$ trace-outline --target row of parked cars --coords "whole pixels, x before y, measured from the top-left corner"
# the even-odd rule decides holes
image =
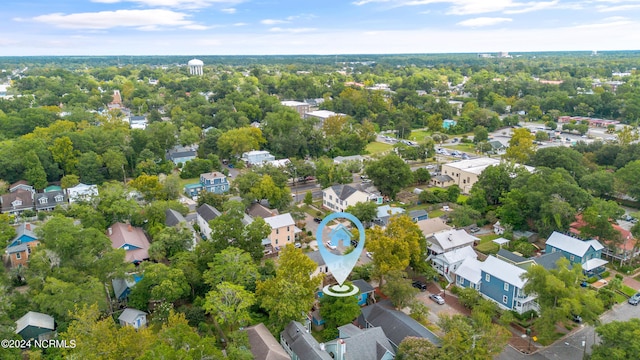
[[[447,149],[441,148],[436,148],[436,153],[442,155],[447,156],[451,156],[465,160],[469,159],[469,155],[465,153],[455,150],[450,153]]]
[[[444,305],[445,303],[444,298],[438,294],[431,294],[430,293],[429,298],[435,302],[440,305]],[[418,289],[423,292],[427,290],[427,285],[420,281],[416,280],[411,283],[413,287]]]

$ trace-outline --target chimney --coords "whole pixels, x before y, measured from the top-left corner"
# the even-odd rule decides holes
[[[320,350],[325,351],[325,345],[324,343],[320,343],[319,346]]]
[[[132,228],[131,224],[128,224],[127,230],[130,232],[132,232]]]
[[[108,230],[108,234],[111,235],[113,234],[113,231],[111,227],[109,227]]]
[[[337,353],[336,360],[343,360],[345,359],[346,349],[346,345],[343,339],[338,339],[337,342]]]
[[[25,225],[25,229],[30,231],[31,229],[31,225],[30,223],[26,223]]]

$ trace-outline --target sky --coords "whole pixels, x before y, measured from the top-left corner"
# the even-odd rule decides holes
[[[637,50],[640,46],[640,0],[535,0],[300,0],[296,1],[254,0],[4,0],[2,8],[3,20],[0,24],[0,56],[73,55],[178,55],[379,54],[412,53],[452,53],[596,50]]]

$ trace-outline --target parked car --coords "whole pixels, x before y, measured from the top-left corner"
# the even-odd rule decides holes
[[[351,240],[351,242],[350,242],[352,247],[354,247],[354,248],[358,246],[358,241],[356,240]]]
[[[472,233],[476,233],[481,230],[480,229],[480,228],[476,226],[473,226],[468,230]]]
[[[437,304],[441,305],[445,304],[445,302],[444,298],[437,294],[432,294],[428,297],[431,299],[437,303]]]
[[[334,245],[332,245],[330,241],[327,241],[326,244],[327,247],[332,250],[336,250],[338,248]]]
[[[316,216],[313,220],[315,221],[313,222],[320,223],[322,222],[322,219],[317,217]]]
[[[450,207],[446,205],[445,204],[442,208],[442,210],[446,212],[451,211]]]
[[[640,302],[640,292],[635,294],[630,298],[628,299],[628,303],[632,305],[637,306]]]
[[[413,287],[418,289],[423,292],[427,290],[427,285],[420,281],[415,280],[417,281],[413,281],[412,284]]]
[[[572,321],[576,322],[577,323],[582,323],[582,319],[581,316],[574,314],[572,314],[571,317],[572,317]]]
[[[299,242],[297,242],[293,245],[297,248],[301,248],[302,246],[303,245]]]
[[[465,153],[463,153],[461,157],[463,160],[468,160],[469,158],[469,156]]]
[[[367,252],[366,255],[369,259],[373,259],[373,253],[371,252]]]

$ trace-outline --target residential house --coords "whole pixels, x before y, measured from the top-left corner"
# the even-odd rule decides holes
[[[142,228],[134,227],[129,224],[125,224],[119,222],[112,225],[108,228],[108,236],[112,243],[112,247],[115,249],[123,248],[126,252],[125,258],[127,262],[130,262],[136,264],[149,259],[149,255],[148,251],[150,246],[148,239]]]
[[[25,266],[27,265],[30,255],[34,248],[40,244],[37,236],[34,231],[35,230],[35,226],[29,223],[21,223],[16,229],[16,235],[9,243],[4,253],[9,257],[10,268],[15,268]]]
[[[129,119],[130,128],[133,129],[138,129],[145,130],[148,124],[148,121],[146,116],[130,116]]]
[[[135,309],[130,308],[126,308],[118,318],[119,322],[122,327],[127,326],[133,326],[136,330],[146,326],[147,322],[146,316],[147,314],[146,312]]]
[[[472,246],[464,246],[464,247],[455,249],[451,251],[445,252],[432,257],[431,260],[432,265],[440,275],[442,275],[451,283],[455,281],[455,277],[452,276],[465,259],[470,258],[476,259],[477,255]]]
[[[611,222],[611,225],[618,235],[619,241],[614,241],[610,239],[597,239],[603,241],[605,247],[602,251],[603,255],[607,256],[620,262],[624,262],[632,259],[640,255],[640,245],[631,232],[623,228],[615,222]],[[588,224],[583,219],[581,214],[576,216],[576,221],[570,225],[570,232],[579,236],[581,232],[580,229]]]
[[[203,191],[209,192],[217,194],[223,194],[228,192],[230,187],[229,181],[225,175],[219,172],[213,172],[200,174],[199,183],[193,184],[189,184],[185,186],[185,193],[191,197],[194,197],[198,195]]]
[[[60,190],[56,190],[40,193],[36,193],[34,196],[35,207],[36,211],[50,211],[54,209],[58,206],[66,206],[67,202],[67,198],[64,191]]]
[[[169,227],[173,227],[184,228],[188,230],[193,234],[192,243],[190,249],[193,250],[198,242],[198,237],[192,225],[185,219],[183,215],[175,210],[171,209],[167,209],[165,212],[165,225]]]
[[[243,153],[241,159],[249,166],[260,165],[266,162],[274,161],[276,157],[272,155],[267,151],[259,151],[255,150],[253,151]]]
[[[112,279],[112,285],[114,292],[115,297],[118,301],[122,301],[126,300],[132,289],[135,284],[141,280],[142,276],[136,274],[132,274],[131,278],[120,278]]]
[[[209,239],[211,234],[212,230],[209,225],[209,222],[214,219],[222,215],[217,209],[212,206],[208,204],[202,204],[197,210],[196,221],[200,229],[201,234],[205,239]]]
[[[247,210],[247,214],[254,218],[259,217],[264,219],[278,215],[279,213],[277,209],[271,209],[259,203],[252,203]]]
[[[408,215],[413,220],[411,221],[416,222],[416,223],[420,221],[430,219],[426,210],[421,209],[419,210],[414,210],[410,211]]]
[[[27,181],[23,180],[21,180],[14,183],[9,186],[9,192],[15,192],[21,190],[28,191],[32,193],[34,195],[36,191],[33,186],[29,185]]]
[[[442,165],[441,174],[450,176],[453,180],[454,184],[458,185],[463,193],[468,194],[473,186],[478,180],[479,175],[487,168],[491,166],[497,166],[502,162],[498,159],[484,157],[458,161]],[[528,166],[523,167],[530,172],[534,172],[535,168]]]
[[[327,110],[317,110],[315,111],[311,111],[304,114],[303,118],[306,119],[316,121],[315,126],[317,128],[322,128],[324,123],[328,118],[338,116],[343,117],[347,114],[337,113]]]
[[[591,276],[603,272],[608,261],[601,259],[602,251],[604,247],[601,243],[596,240],[589,240],[585,241],[557,232],[553,232],[546,242],[545,247],[545,253],[561,252],[572,264],[581,264],[584,273]]]
[[[493,226],[493,231],[495,234],[500,235],[504,234],[505,230],[506,230],[504,226],[501,225],[500,221],[497,221]]]
[[[352,284],[359,289],[358,300],[358,305],[363,306],[367,305],[370,303],[375,302],[375,291],[374,287],[367,282],[361,279],[352,280]]]
[[[441,188],[445,188],[455,184],[455,180],[450,176],[448,175],[444,175],[440,174],[442,175],[436,175],[431,177],[429,181],[430,185]]]
[[[498,259],[508,262],[521,268],[526,270],[533,265],[539,265],[548,270],[553,270],[557,268],[557,263],[560,258],[564,258],[561,252],[547,253],[534,257],[526,258],[517,253],[511,252],[505,249],[500,249],[496,255]]]
[[[450,119],[445,119],[442,124],[443,129],[447,130],[452,128],[456,126],[457,125],[457,121]]]
[[[180,164],[184,164],[189,161],[196,159],[198,146],[196,145],[193,145],[185,147],[181,146],[176,146],[169,150],[166,155],[166,159],[172,162],[177,165]]]
[[[369,157],[358,155],[353,155],[351,156],[338,156],[333,159],[334,163],[336,164],[340,164],[348,162],[357,162],[362,163]]]
[[[313,277],[317,275],[322,273],[325,274],[330,274],[330,273],[329,269],[324,260],[324,259],[318,250],[310,252],[306,252],[305,255],[315,262],[317,266],[316,268],[310,276]]]
[[[281,101],[281,105],[289,107],[293,109],[297,112],[298,112],[301,118],[304,117],[304,114],[310,111],[311,106],[307,103],[298,101]]]
[[[440,346],[441,342],[437,335],[436,335],[418,322],[401,311],[392,309],[389,305],[382,302],[361,308],[361,314],[356,321],[360,327],[366,329],[378,327],[382,328],[394,351],[395,352],[404,338],[411,336],[427,339],[435,345]]]
[[[464,229],[451,229],[434,233],[429,237],[427,238],[429,254],[434,256],[465,247],[474,245],[475,241],[479,241],[480,239],[467,233]]]
[[[441,217],[432,218],[430,219],[417,221],[416,225],[420,228],[426,239],[430,238],[433,234],[452,229],[452,227],[446,224],[446,223]]]
[[[391,217],[397,215],[405,213],[405,209],[398,207],[392,207],[388,205],[384,205],[377,208],[377,214],[374,222],[380,226],[386,226],[388,223]]]
[[[271,247],[277,251],[282,247],[288,244],[293,244],[295,241],[295,235],[302,231],[295,226],[295,222],[290,214],[287,213],[270,217],[264,219],[266,223],[270,225],[272,230],[271,234],[268,237]]]
[[[323,207],[336,212],[344,212],[348,206],[352,206],[358,203],[371,201],[372,195],[348,185],[334,185],[323,190]]]
[[[37,312],[30,311],[16,321],[16,329],[15,333],[19,335],[26,340],[34,339],[37,340],[44,340],[49,338],[55,332],[55,322],[53,317],[49,315]]]
[[[490,153],[495,154],[501,154],[505,153],[507,146],[505,145],[501,142],[497,140],[493,140],[488,142],[488,143],[491,147]]]
[[[21,213],[26,210],[34,210],[33,192],[19,188],[18,188],[13,191],[3,195],[0,197],[1,207],[1,212],[16,215]]]
[[[325,351],[329,353],[334,360],[391,360],[395,358],[395,352],[385,333],[382,328],[376,327],[365,329],[361,329],[352,324],[347,324],[338,328],[339,333],[338,338],[325,343]]]
[[[97,185],[89,185],[81,183],[73,187],[66,189],[68,199],[71,204],[78,202],[92,201],[96,197],[99,195]]]
[[[309,330],[300,323],[296,321],[291,321],[280,334],[280,344],[293,360],[334,360],[325,350],[324,344],[320,344],[310,333]]]
[[[472,258],[466,258],[460,265],[455,272],[456,281],[456,285],[466,288],[472,288],[480,292],[482,275],[481,274],[481,262],[476,258],[470,257]]]
[[[247,333],[251,352],[255,360],[290,360],[291,358],[263,323],[258,324],[244,329]]]
[[[481,283],[480,292],[482,296],[495,302],[500,307],[504,309],[513,310],[521,314],[527,311],[532,310],[539,311],[539,307],[535,301],[535,296],[526,294],[523,289],[527,281],[521,277],[527,272],[525,270],[508,262],[499,259],[493,256],[489,256],[481,265]]]

